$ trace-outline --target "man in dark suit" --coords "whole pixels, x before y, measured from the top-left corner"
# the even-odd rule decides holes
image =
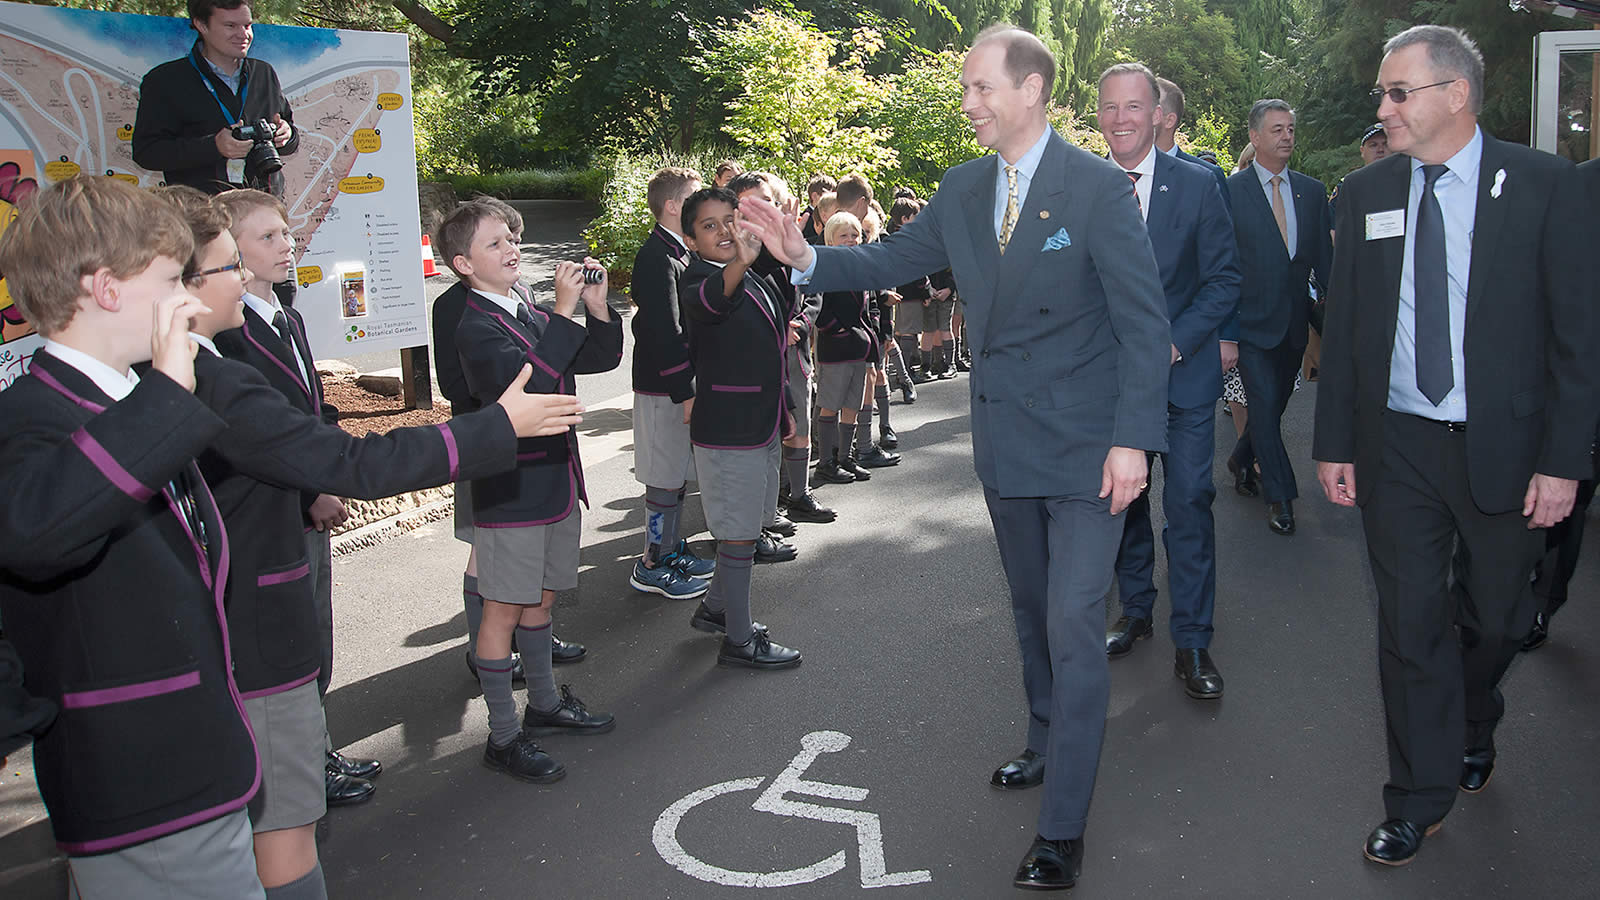
[[[1455,29],[1424,24],[1390,39],[1378,75],[1379,116],[1395,154],[1348,175],[1340,204],[1314,444],[1320,484],[1332,503],[1361,508],[1379,604],[1379,662],[1388,734],[1389,778],[1383,792],[1387,818],[1366,840],[1366,857],[1389,866],[1407,864],[1452,807],[1458,789],[1474,793],[1486,787],[1495,762],[1494,730],[1505,709],[1498,683],[1535,619],[1529,577],[1547,529],[1571,513],[1578,480],[1591,474],[1589,452],[1596,426],[1595,317],[1597,274],[1583,189],[1570,162],[1493,139],[1476,125],[1483,98],[1483,59],[1469,37]]]
[[[1295,113],[1284,100],[1268,99],[1255,102],[1249,113],[1249,136],[1257,156],[1251,165],[1228,179],[1239,264],[1243,277],[1238,308],[1238,366],[1249,401],[1249,423],[1228,464],[1237,477],[1258,461],[1261,472],[1261,494],[1267,505],[1269,527],[1275,534],[1290,535],[1295,529],[1292,501],[1297,497],[1297,483],[1279,428],[1308,341],[1311,300],[1308,283],[1314,274],[1318,283],[1325,286],[1332,255],[1330,218],[1325,187],[1320,181],[1286,167],[1294,148]]]
[[[1099,79],[1098,122],[1113,161],[1129,175],[1146,224],[1164,289],[1172,340],[1167,413],[1167,452],[1162,457],[1164,476],[1163,499],[1171,606],[1170,631],[1176,651],[1175,671],[1191,698],[1216,699],[1223,695],[1223,680],[1209,654],[1216,583],[1215,537],[1212,514],[1215,405],[1222,390],[1218,328],[1236,307],[1240,278],[1235,262],[1231,220],[1223,201],[1223,191],[1201,163],[1190,163],[1158,151],[1155,142],[1158,125],[1171,116],[1158,102],[1157,79],[1145,65],[1133,63],[1111,66]],[[1123,613],[1106,636],[1107,655],[1114,658],[1129,653],[1138,639],[1152,634],[1155,546],[1148,495],[1143,493],[1130,505],[1116,565]]]
[[[1164,154],[1201,166],[1213,177],[1217,184],[1225,206],[1231,202],[1227,188],[1226,175],[1220,166],[1206,161],[1188,153],[1176,144],[1176,135],[1185,110],[1185,95],[1177,83],[1165,78],[1157,78],[1161,116],[1156,128],[1155,147]]]
[[[1155,260],[1127,176],[1110,163],[1069,145],[1047,125],[1046,111],[1057,64],[1052,54],[1030,33],[1003,24],[980,33],[963,63],[963,108],[980,142],[998,153],[951,168],[923,213],[882,242],[855,248],[808,247],[793,220],[760,207],[741,211],[751,229],[815,291],[893,286],[950,265],[966,305],[967,325],[974,349],[971,384],[974,455],[1011,593],[1030,711],[1027,749],[991,779],[999,787],[1029,787],[1047,781],[1036,836],[1013,880],[1019,888],[1054,889],[1072,886],[1081,867],[1083,833],[1103,735],[1110,684],[1104,642],[1104,602],[1123,525],[1122,511],[1146,485],[1146,452],[1166,450],[1166,401],[1171,342]]]

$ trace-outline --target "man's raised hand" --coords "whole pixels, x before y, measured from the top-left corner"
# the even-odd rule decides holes
[[[581,423],[583,409],[576,396],[557,394],[527,393],[525,389],[532,372],[532,364],[524,364],[518,375],[502,394],[497,402],[505,411],[517,436],[523,438],[555,435],[563,433],[571,427]]]
[[[188,336],[194,317],[209,312],[209,308],[188,292],[179,292],[158,301],[153,308],[154,321],[151,334],[152,366],[190,392],[196,387],[193,362],[199,348]]]
[[[741,227],[760,239],[775,258],[801,272],[812,265],[815,253],[806,241],[794,219],[769,204],[761,203],[752,203],[741,209]]]

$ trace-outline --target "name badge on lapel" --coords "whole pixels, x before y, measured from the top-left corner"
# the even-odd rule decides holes
[[[1396,209],[1374,213],[1370,213],[1365,216],[1365,239],[1369,241],[1404,236],[1405,232],[1405,209]]]

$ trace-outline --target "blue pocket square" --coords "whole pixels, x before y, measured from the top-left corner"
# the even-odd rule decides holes
[[[1059,229],[1056,233],[1050,236],[1045,242],[1041,252],[1055,251],[1071,246],[1071,241],[1067,231],[1064,227]]]

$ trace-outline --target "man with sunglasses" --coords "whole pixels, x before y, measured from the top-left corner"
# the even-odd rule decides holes
[[[1471,38],[1457,29],[1422,24],[1389,40],[1373,93],[1392,155],[1348,175],[1339,204],[1314,441],[1320,483],[1330,502],[1361,508],[1378,601],[1379,664],[1388,736],[1389,777],[1382,793],[1387,814],[1364,845],[1367,859],[1391,866],[1407,864],[1453,806],[1458,790],[1475,794],[1486,787],[1495,765],[1494,731],[1506,708],[1497,685],[1535,619],[1529,578],[1548,528],[1570,515],[1579,478],[1587,477],[1597,410],[1594,345],[1597,274],[1583,189],[1571,162],[1485,135],[1476,122],[1483,99],[1483,60]]]

